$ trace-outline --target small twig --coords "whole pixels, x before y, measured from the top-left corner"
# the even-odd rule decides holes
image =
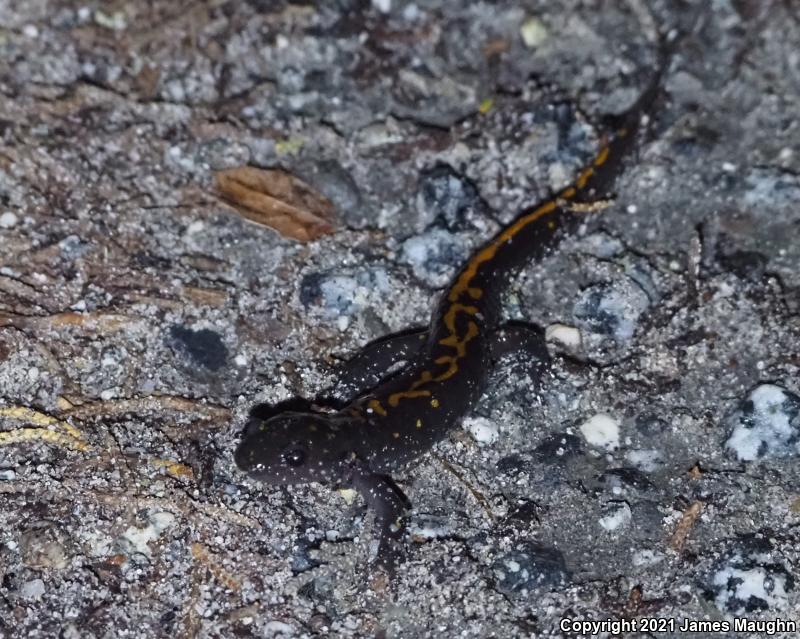
[[[88,451],[93,450],[92,446],[86,442],[82,432],[67,422],[23,406],[12,406],[10,407],[0,407],[0,417],[12,419],[25,422],[33,427],[23,427],[0,433],[0,445],[8,445],[28,441],[42,441],[71,448],[80,451]]]
[[[465,486],[485,512],[491,522],[495,522],[496,518],[487,499],[479,490],[472,486],[470,482],[451,464],[447,460],[436,454],[431,455],[440,462],[442,466],[452,474]]]
[[[40,316],[34,315],[22,315],[4,312],[0,312],[0,326],[11,326],[21,329],[31,328],[36,329],[47,329],[78,326],[84,328],[106,332],[114,331],[128,326],[135,321],[140,321],[140,318],[110,313],[80,313],[68,311],[51,315]]]
[[[176,479],[187,479],[191,481],[194,480],[194,473],[192,468],[185,464],[172,460],[156,458],[151,458],[148,460],[149,464],[157,468],[163,468],[166,474]]]
[[[701,514],[702,510],[704,506],[704,502],[698,500],[693,502],[684,512],[670,540],[670,546],[679,554],[682,552],[689,533],[691,529]]]
[[[139,414],[173,412],[188,413],[199,416],[201,419],[221,421],[228,421],[231,417],[231,412],[229,408],[216,404],[207,403],[202,401],[178,396],[162,395],[152,395],[143,397],[89,402],[75,406],[65,411],[65,415],[73,416],[83,419],[100,416],[114,416],[122,414]]]

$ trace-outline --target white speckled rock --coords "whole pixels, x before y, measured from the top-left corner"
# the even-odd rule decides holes
[[[754,389],[729,421],[731,431],[724,447],[739,460],[752,460],[790,457],[800,455],[800,398],[777,385],[763,384]]]
[[[587,442],[592,446],[606,450],[611,451],[619,447],[620,439],[620,427],[618,422],[611,416],[603,413],[598,413],[587,420],[580,426],[580,430]]]
[[[482,445],[490,445],[497,441],[499,434],[499,429],[497,423],[482,417],[471,417],[463,420],[463,427],[472,437],[476,442]]]

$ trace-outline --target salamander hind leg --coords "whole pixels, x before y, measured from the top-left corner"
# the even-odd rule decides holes
[[[547,370],[550,358],[547,350],[543,331],[535,325],[515,321],[511,321],[496,329],[489,339],[489,354],[492,366],[496,366],[502,358],[513,356],[520,364],[534,382],[538,381]]]
[[[402,537],[405,530],[405,515],[410,505],[407,498],[389,477],[371,472],[366,469],[357,468],[350,481],[351,485],[360,493],[368,505],[375,513],[376,524],[379,528],[379,544],[376,562],[377,567],[387,572],[390,577],[394,574],[396,566],[402,558]]]

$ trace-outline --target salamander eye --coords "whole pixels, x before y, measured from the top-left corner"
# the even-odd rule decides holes
[[[283,461],[288,465],[292,467],[298,467],[302,466],[305,462],[306,458],[306,454],[304,450],[300,449],[291,449],[283,454]]]

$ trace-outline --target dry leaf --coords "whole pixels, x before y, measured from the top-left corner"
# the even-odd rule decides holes
[[[144,100],[153,100],[157,95],[158,84],[160,79],[160,71],[156,66],[145,65],[135,77],[134,82],[140,96]]]
[[[703,471],[697,462],[688,472],[689,476],[693,479],[701,479],[703,475]]]
[[[244,166],[216,172],[217,187],[224,200],[233,206],[243,217],[259,224],[271,227],[283,235],[302,241],[310,241],[333,231],[332,222],[335,210],[332,203],[301,180],[284,171],[277,169],[260,169],[248,166]]]

